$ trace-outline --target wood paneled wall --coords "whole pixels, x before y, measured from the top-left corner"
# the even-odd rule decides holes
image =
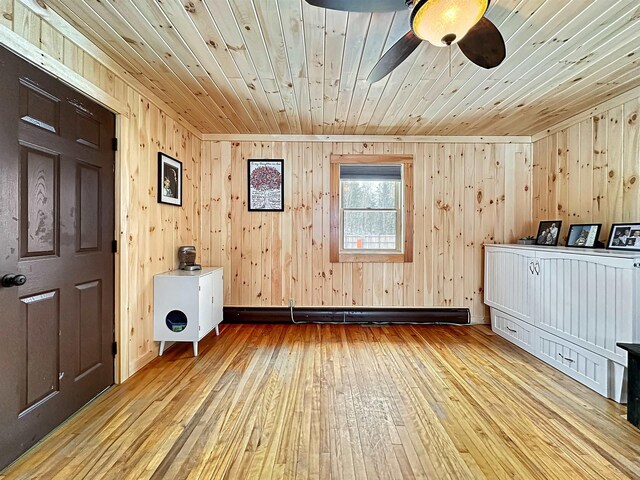
[[[157,346],[153,339],[153,275],[178,267],[177,250],[180,245],[194,245],[199,249],[200,215],[200,172],[201,140],[133,89],[127,89],[127,103],[130,113],[129,119],[122,119],[121,140],[123,150],[118,177],[121,181],[120,222],[121,310],[125,321],[122,327],[128,329],[121,337],[128,345],[129,376],[157,356]],[[183,162],[183,207],[157,203],[157,155],[159,150]]]
[[[63,21],[34,1],[0,0],[0,42],[96,99],[118,113],[119,150],[116,178],[118,195],[119,253],[117,267],[121,282],[117,287],[119,295],[118,339],[120,344],[119,367],[120,380],[124,380],[157,355],[153,337],[153,275],[175,267],[177,246],[187,244],[199,245],[200,171],[201,142],[193,127],[181,120],[179,115],[163,104],[141,92],[144,88],[133,84],[119,74],[116,66]],[[159,149],[181,160],[184,167],[183,208],[157,204],[156,199],[157,153]]]
[[[603,223],[601,240],[606,242],[612,222],[640,222],[640,96],[614,107],[575,123],[534,142],[533,147],[533,216],[535,222],[547,219],[563,219],[562,242],[566,241],[569,224],[594,222]]]
[[[247,306],[286,306],[291,297],[300,306],[445,306],[470,307],[475,322],[486,319],[483,301],[483,243],[512,242],[531,231],[531,165],[530,144],[394,143],[251,142],[204,141],[202,162],[202,262],[225,267],[225,304]],[[414,155],[414,246],[414,262],[409,264],[333,264],[329,262],[329,158],[332,153],[401,153]],[[285,213],[257,213],[247,211],[247,162],[248,158],[285,158]]]

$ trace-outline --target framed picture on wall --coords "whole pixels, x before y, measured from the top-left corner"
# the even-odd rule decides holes
[[[182,162],[159,151],[158,156],[158,202],[178,206],[182,206],[182,179],[183,175],[182,166]]]
[[[552,221],[544,221],[540,222],[538,232],[536,238],[536,245],[557,246],[560,234],[561,227],[562,225],[562,221],[558,220]]]
[[[607,248],[610,249],[632,251],[640,251],[640,223],[631,223],[629,224],[616,224],[612,225],[607,244]]]
[[[570,227],[566,247],[587,248],[594,248],[598,245],[598,241],[602,224],[572,224]]]
[[[248,211],[275,212],[284,212],[284,160],[280,159],[276,160],[268,159],[248,159]]]

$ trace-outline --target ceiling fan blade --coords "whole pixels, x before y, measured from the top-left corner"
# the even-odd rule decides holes
[[[410,56],[413,52],[423,41],[415,35],[413,31],[409,31],[388,50],[379,60],[372,70],[367,79],[369,83],[374,83],[385,77]]]
[[[305,0],[309,5],[335,10],[357,12],[387,12],[398,11],[408,9],[408,7],[405,0]]]
[[[506,48],[504,40],[500,32],[494,24],[484,16],[458,43],[458,45],[465,56],[474,63],[484,68],[489,69],[496,67],[502,63],[506,55]]]

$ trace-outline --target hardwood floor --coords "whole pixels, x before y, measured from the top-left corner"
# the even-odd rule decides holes
[[[487,327],[394,326],[390,327],[225,325],[220,337],[210,336],[201,344],[201,357],[192,358],[190,344],[177,345],[123,385],[110,390],[62,426],[9,469],[0,478],[113,479],[270,479],[293,478],[369,479],[454,478],[584,478],[601,479],[640,478],[640,432],[625,421],[626,408],[601,397],[495,335]]]

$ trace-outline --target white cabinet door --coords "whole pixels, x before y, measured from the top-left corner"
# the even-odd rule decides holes
[[[488,306],[493,307],[518,319],[531,323],[534,316],[534,289],[537,276],[534,269],[535,251],[531,251],[498,247],[486,246],[485,261],[485,302]]]
[[[633,324],[637,315],[634,306],[633,292],[635,291],[636,271],[632,260],[588,255],[573,255],[561,254],[550,252],[538,252],[536,269],[540,271],[538,287],[540,294],[535,326],[622,364],[626,365],[626,353],[616,347],[616,342],[633,341]]]
[[[206,335],[213,330],[214,326],[213,315],[213,294],[214,287],[213,278],[213,274],[209,274],[200,277],[199,283],[200,295],[200,326],[199,339],[203,338]]]

